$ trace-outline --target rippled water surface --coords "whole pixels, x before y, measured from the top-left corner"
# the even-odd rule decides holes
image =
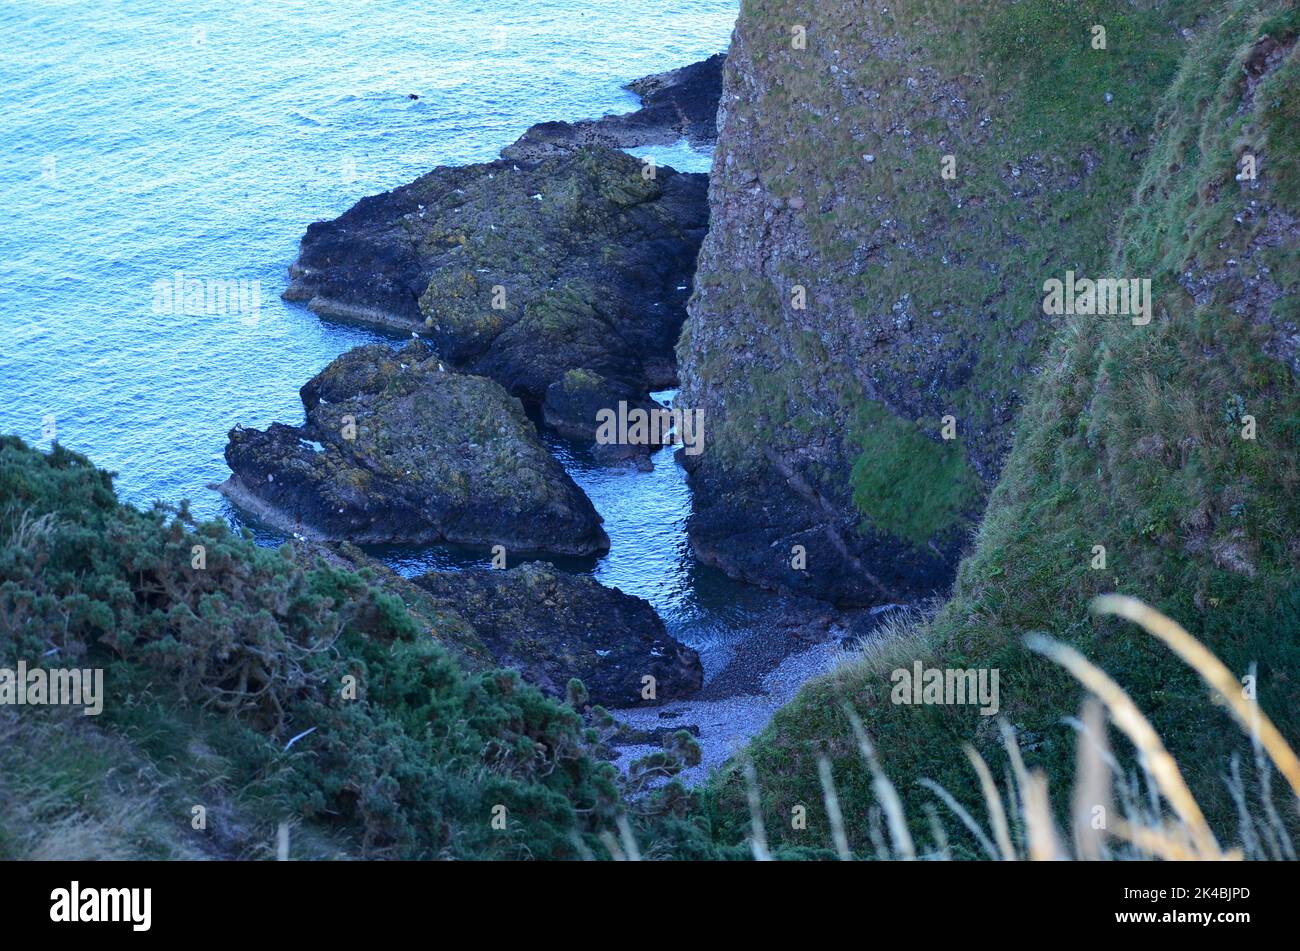
[[[377,338],[366,331],[334,325],[278,298],[306,224],[339,214],[362,196],[406,183],[435,165],[487,161],[534,122],[630,111],[638,101],[620,86],[630,79],[695,61],[726,47],[737,8],[735,0],[630,3],[626,0],[506,0],[418,3],[366,0],[231,4],[214,0],[77,3],[0,3],[6,51],[0,62],[0,192],[7,223],[0,231],[1,429],[45,445],[52,426],[61,442],[117,473],[121,495],[136,503],[189,497],[198,513],[240,520],[240,514],[205,486],[227,476],[222,453],[230,426],[301,421],[298,387],[342,351]],[[566,565],[653,601],[677,635],[719,657],[767,598],[694,564],[684,542],[689,491],[666,449],[652,473],[598,468],[558,441],[556,450],[605,518],[612,551],[597,562]],[[154,286],[180,272],[199,279],[261,281],[257,315],[192,316],[156,312]],[[383,556],[404,571],[481,560],[457,551],[387,551]],[[680,168],[707,170],[710,157],[683,145],[638,151]]]

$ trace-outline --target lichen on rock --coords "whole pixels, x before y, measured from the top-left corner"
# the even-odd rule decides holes
[[[310,536],[364,543],[454,543],[504,546],[509,550],[585,555],[605,550],[609,542],[591,502],[539,440],[519,401],[490,379],[451,371],[426,343],[413,340],[398,352],[381,343],[355,349],[339,357],[300,389],[307,417],[302,427],[273,423],[267,430],[232,429],[225,456],[234,474],[220,487],[229,497],[276,525]]]
[[[584,147],[536,161],[505,161],[434,170],[406,187],[363,199],[336,220],[312,224],[304,237],[285,298],[304,301],[321,315],[367,323],[427,338],[451,366],[494,379],[524,401],[541,406],[551,385],[571,370],[586,369],[610,382],[605,405],[614,406],[620,395],[676,385],[674,349],[691,289],[696,254],[707,226],[707,176],[648,166],[628,154],[603,147]]]

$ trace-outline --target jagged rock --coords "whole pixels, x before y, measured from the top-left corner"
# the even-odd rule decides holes
[[[308,420],[300,427],[274,423],[267,430],[232,429],[225,456],[234,474],[219,488],[229,497],[274,524],[309,536],[365,543],[455,543],[505,546],[508,551],[543,551],[582,556],[608,549],[608,539],[591,502],[540,442],[520,403],[491,380],[447,370],[435,352],[421,341],[413,341],[397,352],[382,343],[359,348],[341,356],[300,389]]]
[[[643,107],[631,113],[569,123],[560,121],[539,123],[529,128],[516,142],[502,150],[502,158],[536,160],[588,145],[601,145],[620,148],[673,143],[684,138],[696,147],[712,145],[717,135],[716,119],[722,88],[722,71],[726,54],[719,53],[703,61],[633,81],[626,87],[641,98]]]
[[[309,226],[285,298],[305,301],[317,313],[427,336],[450,366],[492,378],[526,401],[541,405],[550,386],[572,370],[589,370],[610,383],[608,406],[616,405],[618,394],[675,385],[674,347],[684,317],[697,252],[707,226],[707,176],[658,167],[648,179],[639,160],[608,148],[584,148],[535,163],[502,161],[433,171],[407,186],[362,200],[338,219]]]
[[[519,669],[524,677],[554,696],[563,696],[570,677],[581,678],[593,703],[614,707],[647,705],[686,696],[701,688],[703,673],[697,652],[672,638],[651,606],[641,599],[601,585],[589,577],[564,574],[543,563],[528,563],[512,569],[428,573],[413,579],[415,584],[431,594],[438,605],[465,618],[501,665]],[[643,699],[643,676],[655,677],[655,699]]]

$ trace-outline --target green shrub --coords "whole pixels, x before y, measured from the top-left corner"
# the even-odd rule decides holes
[[[348,855],[416,858],[562,858],[605,853],[602,838],[631,807],[634,833],[652,848],[659,832],[706,852],[709,844],[678,786],[625,805],[616,768],[597,755],[595,733],[572,708],[550,700],[511,671],[464,672],[398,599],[369,576],[318,563],[305,568],[290,548],[262,549],[218,521],[195,524],[184,507],[143,512],[117,503],[110,476],[60,446],[45,456],[12,437],[0,437],[0,665],[57,655],[59,665],[105,668],[104,713],[93,726],[129,740],[135,753],[188,793],[175,801],[160,798],[152,807],[175,825],[177,840],[193,839],[189,803],[226,802],[240,833],[213,828],[228,855],[255,854],[281,821],[298,821]],[[504,806],[504,828],[493,827],[494,808]],[[19,720],[17,728],[37,729],[35,720]]]

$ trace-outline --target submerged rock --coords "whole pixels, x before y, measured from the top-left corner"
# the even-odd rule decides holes
[[[306,301],[316,313],[428,337],[449,365],[494,379],[531,404],[542,405],[551,386],[572,370],[588,370],[609,383],[610,407],[631,390],[643,399],[648,390],[676,384],[675,344],[684,318],[697,251],[707,227],[707,176],[658,167],[651,172],[632,156],[605,148],[584,148],[536,163],[500,161],[457,168],[438,168],[407,186],[364,199],[337,219],[308,227],[285,299]]]
[[[219,490],[272,523],[308,536],[368,543],[455,543],[505,546],[508,551],[544,551],[574,555],[592,554],[609,548],[600,518],[587,497],[540,442],[520,403],[489,379],[449,371],[427,344],[414,340],[398,352],[381,343],[356,349],[341,356],[300,389],[308,420],[300,427],[274,423],[267,430],[232,429],[225,455],[233,473]]]
[[[513,144],[502,150],[503,158],[534,160],[565,152],[586,145],[601,145],[620,148],[672,144],[684,138],[696,147],[711,146],[717,139],[717,116],[722,87],[722,76],[725,54],[719,53],[703,61],[633,81],[625,87],[642,98],[642,107],[631,113],[575,122],[544,122],[532,126]]]
[[[500,665],[516,668],[528,680],[554,696],[564,696],[570,677],[582,679],[592,703],[615,707],[650,705],[692,694],[702,686],[703,672],[697,652],[672,638],[649,603],[614,588],[607,588],[588,577],[564,574],[543,563],[529,563],[512,569],[429,573],[413,579],[415,584],[432,595],[435,605],[464,617]],[[654,677],[654,698],[644,698],[646,676]]]

